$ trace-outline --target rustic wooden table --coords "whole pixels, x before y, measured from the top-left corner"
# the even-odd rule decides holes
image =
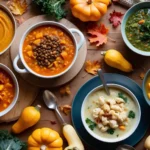
[[[124,43],[120,32],[120,25],[117,29],[113,29],[111,24],[110,24],[108,20],[109,16],[109,13],[113,11],[113,10],[120,11],[123,13],[125,13],[127,9],[121,6],[115,5],[113,5],[108,8],[108,12],[107,13],[100,21],[104,23],[108,28],[109,26],[109,37],[115,40],[117,42],[114,42],[110,40],[108,40],[107,44],[104,45],[98,48],[94,47],[96,46],[91,46],[87,40],[87,44],[88,50],[87,56],[87,60],[97,60],[101,61],[102,68],[105,72],[110,73],[117,73],[125,75],[131,78],[141,85],[142,81],[139,76],[141,72],[145,72],[149,69],[150,65],[150,59],[147,57],[143,57],[131,52]],[[48,110],[44,104],[42,98],[42,93],[43,89],[41,89],[33,105],[39,104],[42,106],[41,113],[41,118],[40,122],[33,127],[27,130],[18,136],[20,138],[25,141],[26,141],[28,137],[34,129],[44,127],[48,127],[52,128],[56,130],[62,135],[61,131],[61,127],[60,124],[55,115],[54,112]],[[103,60],[103,56],[100,54],[102,50],[106,50],[111,49],[111,48],[119,50],[133,65],[135,70],[131,73],[126,74],[115,69],[111,68],[105,64]],[[52,89],[52,90],[57,96],[59,100],[59,105],[68,104],[72,105],[71,104],[74,97],[79,88],[87,81],[93,77],[94,76],[87,74],[84,70],[84,66],[81,71],[79,73],[69,84],[71,88],[71,95],[69,96],[63,96],[62,98],[59,92],[59,88]],[[67,6],[69,13],[68,11],[67,19],[74,23],[84,34],[86,38],[87,36],[85,31],[85,27],[86,23],[84,23],[73,17],[70,11],[69,6],[69,1],[67,1],[67,3],[66,8]],[[26,20],[34,16],[41,14],[33,5],[29,5],[28,11],[22,16],[25,20]],[[145,136],[135,147],[138,150],[144,150],[143,144],[145,139],[145,138],[149,135],[150,131],[150,129]],[[7,65],[8,58],[10,62],[10,58],[9,53],[7,53],[1,56],[0,57],[0,63],[1,61]],[[1,123],[0,125],[0,129],[6,129],[10,130],[11,126],[12,126],[13,122],[9,123]],[[71,116],[62,114],[65,120],[69,123],[71,123]],[[6,4],[7,0],[0,0],[0,3],[5,4]],[[50,121],[56,121],[56,124],[54,125],[51,124]],[[31,4],[30,0],[27,1]],[[86,150],[90,150],[87,147]]]

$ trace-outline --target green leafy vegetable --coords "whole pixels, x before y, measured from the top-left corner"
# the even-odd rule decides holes
[[[90,129],[93,130],[94,130],[94,128],[98,125],[96,123],[92,121],[88,118],[86,118],[86,123],[88,124]]]
[[[141,34],[140,38],[142,41],[149,40],[150,38],[150,21],[148,20],[149,21],[145,21],[145,23],[143,23],[140,27],[140,31],[144,33],[142,34]]]
[[[126,104],[127,102],[127,96],[126,98],[122,92],[119,92],[118,95],[118,97],[123,99],[125,102]]]
[[[107,131],[107,133],[112,135],[113,133],[114,135],[115,129],[109,128]]]
[[[128,118],[130,118],[134,119],[135,117],[135,113],[131,110],[128,115]]]
[[[27,144],[24,142],[23,142],[16,137],[12,135],[6,130],[0,130],[0,150],[27,150]]]
[[[57,19],[55,20],[59,20],[66,16],[66,12],[62,7],[64,3],[65,5],[65,0],[34,0],[32,1],[42,9],[40,10],[46,14],[51,15]]]

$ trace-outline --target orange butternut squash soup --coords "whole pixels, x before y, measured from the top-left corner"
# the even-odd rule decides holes
[[[0,70],[0,112],[6,109],[11,103],[14,98],[15,94],[15,91],[14,84],[11,78],[8,73],[1,69]]]
[[[13,38],[14,34],[14,26],[10,17],[9,16],[4,10],[0,9],[0,52],[1,52],[6,49],[11,42]]]
[[[26,63],[33,71],[41,75],[47,76],[51,76],[56,75],[62,72],[69,67],[69,66],[72,62],[75,54],[75,47],[73,42],[70,36],[65,32],[59,28],[54,26],[42,26],[35,29],[28,34],[25,39],[23,46],[23,56]]]

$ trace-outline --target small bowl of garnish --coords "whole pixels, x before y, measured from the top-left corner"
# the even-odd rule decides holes
[[[12,43],[15,37],[16,26],[16,22],[15,19],[9,9],[5,6],[1,4],[0,5],[0,55],[4,53],[7,49],[8,50]]]
[[[141,2],[131,7],[126,13],[123,18],[121,27],[121,31],[123,39],[127,46],[133,51],[138,54],[145,56],[150,56],[150,2]]]
[[[142,86],[143,94],[148,105],[150,106],[150,68],[145,75],[143,81]]]
[[[123,86],[116,84],[108,84],[107,86],[109,87],[110,95],[107,95],[102,85],[97,87],[91,91],[89,93],[85,98],[82,105],[81,112],[81,116],[83,124],[88,133],[92,136],[100,141],[111,143],[119,142],[126,139],[134,133],[134,132],[137,128],[139,124],[141,116],[141,111],[139,103],[137,99],[133,93],[128,89]]]
[[[72,29],[67,28],[67,27],[60,23],[52,21],[44,21],[36,24],[30,27],[24,34],[21,39],[20,45],[19,48],[19,53],[14,60],[14,69],[19,73],[30,73],[38,77],[43,78],[50,79],[58,77],[65,74],[73,65],[75,62],[78,55],[78,51],[83,44],[84,42],[84,37],[82,33],[77,29],[72,28]],[[20,69],[17,63],[19,59],[20,59],[25,68],[26,69]],[[78,34],[79,36],[80,41],[78,43],[74,35],[74,33]]]
[[[0,117],[4,115],[10,111],[15,105],[18,99],[19,91],[19,87],[18,82],[13,72],[6,66],[0,63]]]

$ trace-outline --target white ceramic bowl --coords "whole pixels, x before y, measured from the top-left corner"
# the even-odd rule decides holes
[[[16,103],[18,99],[19,93],[19,87],[18,82],[13,72],[6,66],[0,63],[0,68],[8,73],[12,79],[15,87],[14,86],[15,90],[15,94],[14,98],[9,106],[4,110],[0,112],[0,117],[4,115],[10,111],[14,106]]]
[[[21,41],[19,47],[19,56],[18,54],[14,60],[13,65],[15,70],[19,73],[30,73],[36,76],[41,78],[45,78],[50,79],[58,77],[64,74],[72,67],[75,62],[78,55],[78,51],[83,44],[85,39],[84,40],[84,35],[77,29],[72,28],[70,29],[65,26],[62,24],[57,22],[51,21],[42,21],[44,22],[40,22],[30,27],[23,35],[21,39]],[[67,33],[68,33],[68,34],[71,38],[74,44],[75,48],[75,55],[73,60],[69,67],[62,72],[58,74],[54,75],[48,76],[41,75],[35,72],[31,69],[29,67],[26,63],[24,59],[22,51],[23,49],[23,44],[26,37],[30,32],[38,27],[42,26],[46,26],[45,25],[55,26],[61,29]],[[25,68],[26,69],[20,69],[17,64],[19,59],[20,59]],[[76,39],[73,34],[73,33],[77,33],[79,35],[80,39],[81,40],[77,43]]]
[[[94,133],[88,126],[85,120],[87,119],[84,116],[85,103],[88,97],[93,93],[98,90],[103,89],[103,86],[102,85],[95,88],[91,91],[88,94],[85,98],[82,105],[81,112],[81,118],[84,126],[88,133],[95,138],[100,141],[106,142],[109,143],[114,143],[119,142],[126,139],[133,134],[137,127],[138,127],[141,117],[141,111],[139,103],[137,99],[133,93],[128,89],[120,85],[116,84],[106,84],[110,87],[119,89],[123,91],[129,95],[131,97],[135,104],[136,105],[138,114],[136,114],[136,117],[139,117],[135,119],[137,120],[136,121],[136,122],[132,128],[126,133],[119,137],[113,137],[112,139],[100,136]]]
[[[14,34],[13,38],[11,42],[7,47],[8,48],[4,49],[1,53],[0,51],[0,55],[1,55],[9,49],[14,40],[16,32],[16,23],[15,19],[13,15],[7,7],[1,4],[0,5],[0,9],[4,10],[9,16],[12,21],[12,22],[14,26]]]

